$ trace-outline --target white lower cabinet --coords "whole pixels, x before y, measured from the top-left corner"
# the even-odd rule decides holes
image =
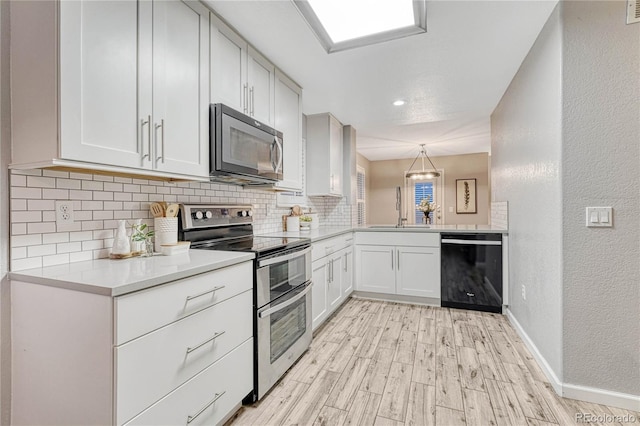
[[[328,274],[327,272],[328,266],[324,258],[312,263],[312,279],[313,283],[312,290],[312,327],[313,329],[317,328],[328,315],[328,298],[327,294],[328,278]]]
[[[353,292],[354,274],[354,251],[352,245],[343,250],[342,261],[342,292],[344,299]]]
[[[439,233],[417,233],[413,234],[404,232],[391,233],[387,232],[367,232],[358,234],[356,238],[356,279],[355,290],[364,292],[379,293],[390,295],[415,296],[436,299],[440,299],[440,260]]]
[[[116,348],[116,390],[117,424],[124,423],[140,412],[140,407],[148,407],[226,354],[252,337],[252,314],[251,310],[253,291],[249,290],[220,304],[162,328]],[[227,321],[231,317],[235,321]]]
[[[395,248],[397,258],[395,276],[396,274],[396,293],[401,295],[440,298],[440,249],[431,247],[407,247],[401,246]]]
[[[328,286],[328,297],[329,311],[334,311],[339,306],[343,299],[342,288],[342,249],[340,251],[331,255],[327,261],[329,273]]]
[[[116,297],[11,280],[13,336],[13,399],[12,416],[15,424],[99,424],[103,425],[146,424],[217,424],[225,420],[253,388],[253,262],[249,261]]]
[[[353,239],[350,233],[340,236],[312,243],[312,277],[313,283],[312,304],[313,326],[314,330],[326,320],[349,296],[353,290],[353,249],[352,245]]]
[[[253,339],[249,339],[231,352],[142,413],[125,425],[177,425],[181,424],[198,425],[215,425],[221,423],[253,387],[253,369],[248,367],[253,363]]]

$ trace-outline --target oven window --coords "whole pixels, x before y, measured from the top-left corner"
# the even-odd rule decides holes
[[[272,364],[292,346],[296,343],[301,336],[306,332],[306,302],[307,298],[303,297],[299,301],[280,311],[274,313],[270,315],[270,360]]]
[[[306,257],[305,255],[296,258],[271,265],[269,267],[270,299],[271,301],[304,283],[309,279],[306,275]]]

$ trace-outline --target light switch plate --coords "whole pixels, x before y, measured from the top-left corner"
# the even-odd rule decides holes
[[[586,227],[612,227],[613,225],[612,207],[586,207]]]

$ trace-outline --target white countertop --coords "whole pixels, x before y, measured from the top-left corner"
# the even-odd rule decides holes
[[[359,227],[324,227],[306,232],[292,231],[284,232],[284,231],[260,235],[282,237],[304,237],[308,238],[313,242],[333,237],[342,234],[352,232],[421,232],[440,233],[444,232],[461,233],[467,232],[484,233],[497,233],[508,234],[508,230],[488,225],[410,225],[400,228],[396,228],[395,225],[368,225]]]
[[[381,231],[384,232],[434,232],[441,233],[445,232],[460,233],[470,232],[479,233],[497,233],[508,234],[508,230],[490,225],[405,225],[404,227],[398,228],[391,224],[389,225],[369,225],[354,228],[354,231],[375,232]]]
[[[313,242],[329,238],[346,233],[352,232],[355,229],[351,227],[320,227],[320,228],[304,232],[296,231],[283,231],[265,234],[258,234],[263,236],[282,237],[296,237],[309,238]]]
[[[198,250],[189,250],[189,252],[171,256],[138,257],[119,260],[104,259],[88,261],[31,269],[9,273],[9,278],[16,281],[20,281],[110,296],[118,296],[199,274],[254,259],[253,253]]]

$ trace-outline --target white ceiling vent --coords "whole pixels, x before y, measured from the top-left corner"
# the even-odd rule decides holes
[[[628,0],[627,17],[627,24],[637,23],[640,22],[640,0]]]

